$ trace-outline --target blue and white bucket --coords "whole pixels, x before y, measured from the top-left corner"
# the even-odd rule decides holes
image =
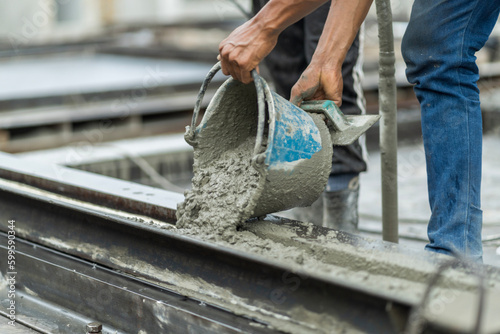
[[[270,90],[265,81],[253,70],[254,84],[244,84],[231,78],[225,81],[215,94],[208,107],[200,124],[195,126],[204,93],[209,83],[220,67],[219,62],[210,71],[202,86],[195,109],[191,126],[187,128],[185,138],[196,150],[195,158],[201,164],[218,158],[223,152],[240,144],[250,137],[256,137],[252,163],[261,175],[261,189],[255,193],[253,216],[259,216],[299,206],[309,206],[318,198],[325,188],[332,164],[332,140],[324,118],[321,114],[309,113],[294,105]]]

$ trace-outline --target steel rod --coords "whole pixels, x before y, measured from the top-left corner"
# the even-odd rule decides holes
[[[397,117],[395,69],[394,43],[392,25],[392,16],[390,0],[376,0],[376,6],[378,23],[379,49],[379,112],[381,116],[380,123],[380,145],[381,163],[382,209],[383,240],[398,243],[398,196],[397,173]]]

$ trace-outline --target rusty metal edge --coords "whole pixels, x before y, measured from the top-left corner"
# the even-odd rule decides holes
[[[127,212],[144,215],[170,223],[175,223],[176,219],[175,215],[177,203],[182,202],[184,197],[180,194],[139,184],[53,164],[48,164],[37,161],[30,161],[19,159],[13,155],[5,153],[0,153],[0,178],[21,183],[71,198]]]

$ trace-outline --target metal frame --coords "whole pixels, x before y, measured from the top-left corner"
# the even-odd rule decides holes
[[[5,154],[0,163],[0,203],[0,231],[8,232],[8,220],[16,220],[16,236],[29,244],[49,247],[63,256],[86,261],[88,266],[92,263],[139,279],[192,297],[216,308],[230,308],[264,323],[271,322],[276,326],[299,328],[298,332],[316,327],[315,315],[331,324],[340,319],[348,326],[366,331],[376,328],[378,332],[394,332],[390,313],[385,308],[390,304],[408,314],[411,304],[380,292],[357,286],[330,276],[306,272],[273,260],[222,247],[195,239],[143,222],[133,221],[134,213],[153,214],[173,223],[176,201],[162,201],[172,195],[178,197],[182,195],[135,184],[135,194],[116,196],[124,187],[131,187],[132,183],[61,167],[55,172],[43,164],[37,165],[35,174],[25,161],[16,159]],[[48,283],[35,285],[38,276],[43,283],[46,274],[56,281],[48,291],[54,292],[56,286],[74,282],[72,289],[84,291],[78,284],[86,285],[83,275],[76,276],[67,270],[44,269],[46,260],[41,259],[22,267],[23,275],[33,277],[31,285],[19,286],[20,294],[33,291],[49,303],[80,314],[75,309],[75,300],[70,291],[47,294]],[[94,320],[127,331],[134,327],[135,319],[130,319],[120,327],[118,321],[113,323],[112,310],[100,309]],[[177,286],[178,278],[196,281],[202,291],[225,291],[219,300],[197,290],[186,290]],[[100,211],[98,206],[88,206],[85,201],[130,212],[130,218]],[[141,301],[136,299],[131,308],[140,309]],[[142,198],[144,191],[153,199],[149,202]],[[26,248],[22,248],[27,260],[36,254],[28,255]],[[100,293],[99,287],[94,287],[90,294]],[[126,306],[124,301],[116,304],[118,308]],[[244,302],[245,306],[238,307],[238,302]],[[196,311],[203,315],[203,309]]]

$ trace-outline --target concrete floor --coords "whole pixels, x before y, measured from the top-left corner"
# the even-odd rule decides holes
[[[400,147],[398,153],[398,168],[400,243],[412,247],[423,248],[427,242],[426,228],[430,213],[428,202],[424,151],[421,142],[411,145]],[[491,134],[484,137],[483,152],[483,170],[482,193],[484,262],[491,265],[500,266],[500,194],[499,190],[500,182],[500,156],[499,152],[500,142],[500,135]],[[372,150],[369,154],[369,170],[361,176],[361,190],[359,208],[361,233],[374,238],[380,238],[381,224],[381,192],[380,169],[380,153]]]

